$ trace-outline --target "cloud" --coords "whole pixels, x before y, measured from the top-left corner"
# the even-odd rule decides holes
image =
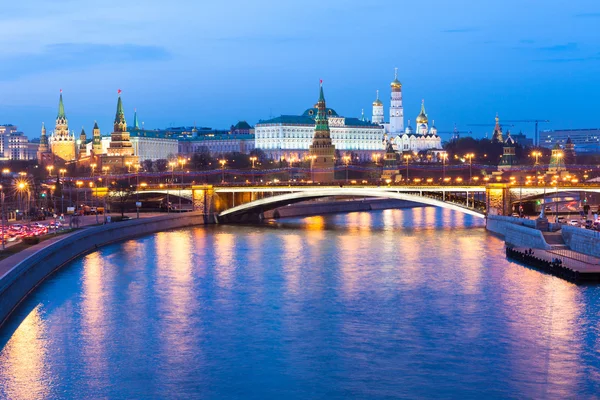
[[[594,62],[600,60],[600,54],[594,56],[580,57],[573,57],[571,58],[567,57],[559,58],[541,59],[533,60],[534,62],[543,63],[564,63],[587,62]]]
[[[592,12],[588,13],[580,13],[573,16],[576,18],[600,18],[600,12]]]
[[[442,30],[441,32],[444,33],[464,33],[475,32],[480,30],[479,28],[471,27],[465,27],[461,28],[458,28]]]
[[[60,43],[45,46],[41,52],[21,55],[12,57],[10,63],[0,63],[0,80],[10,80],[19,78],[23,76],[58,70],[76,70],[94,66],[120,63],[119,64],[144,61],[148,62],[165,60],[170,58],[170,54],[163,47],[129,44],[112,45],[108,44],[76,43]]]
[[[541,47],[538,48],[538,50],[549,52],[565,52],[574,51],[578,50],[578,44],[573,42],[572,42],[564,44],[556,45]]]

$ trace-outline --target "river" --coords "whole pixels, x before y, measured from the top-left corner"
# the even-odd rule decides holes
[[[281,220],[255,226],[211,226],[165,232],[108,246],[70,263],[36,289],[0,331],[0,398],[17,399],[68,398],[215,398],[303,398],[586,398],[600,394],[599,286],[578,286],[506,260],[503,241],[485,231],[483,220],[439,208],[416,208]]]

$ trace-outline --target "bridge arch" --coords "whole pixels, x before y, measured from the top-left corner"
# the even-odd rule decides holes
[[[337,196],[346,196],[383,198],[409,201],[431,206],[439,207],[453,210],[484,219],[484,214],[480,211],[465,206],[415,194],[403,193],[396,190],[355,188],[349,187],[338,187],[336,188],[314,188],[277,195],[253,201],[235,206],[221,212],[218,216],[219,220],[224,221],[232,221],[242,219],[243,215],[261,214],[262,212],[286,205],[317,198]]]

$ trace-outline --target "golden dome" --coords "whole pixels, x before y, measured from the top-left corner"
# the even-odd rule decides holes
[[[392,89],[400,89],[402,85],[397,78],[395,80],[391,82],[391,85]]]
[[[417,125],[422,124],[427,124],[428,122],[428,118],[425,109],[424,105],[424,101],[423,99],[421,107],[421,111],[419,115],[418,115],[416,119]]]
[[[373,103],[372,102],[373,106],[383,106],[383,103],[378,99],[376,99]]]

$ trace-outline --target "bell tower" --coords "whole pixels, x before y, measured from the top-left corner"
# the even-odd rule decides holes
[[[315,120],[315,129],[312,143],[309,147],[309,153],[311,158],[313,175],[312,179],[316,182],[334,182],[334,163],[335,149],[330,136],[330,130],[328,122],[325,98],[321,80],[320,85],[320,93],[317,105],[317,114]]]

